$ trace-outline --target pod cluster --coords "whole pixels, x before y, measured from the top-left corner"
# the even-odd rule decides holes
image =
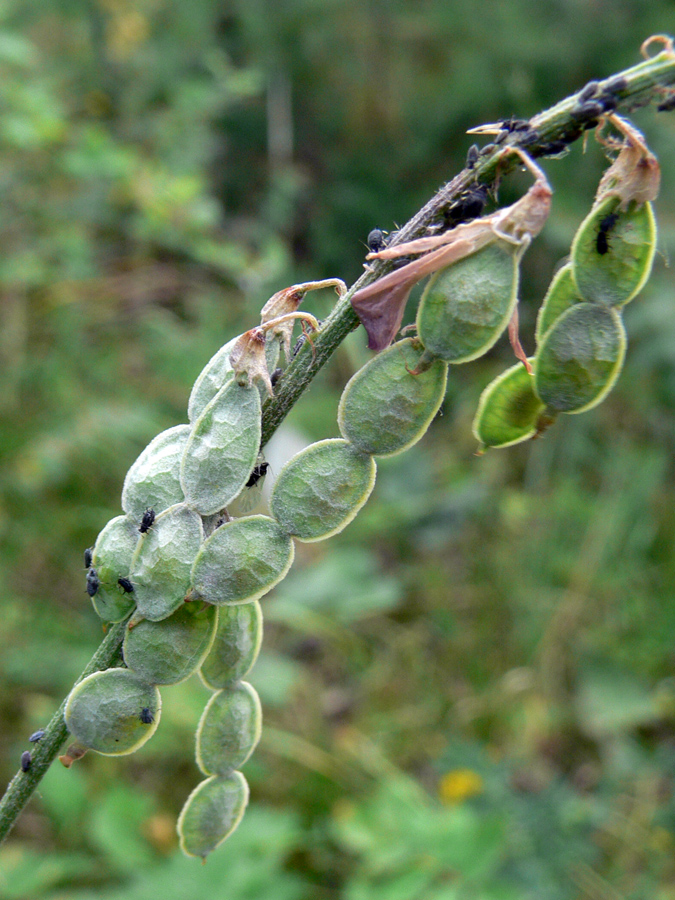
[[[626,336],[622,318],[622,310],[640,291],[650,275],[656,246],[656,226],[651,201],[658,189],[658,171],[653,157],[652,179],[648,187],[635,181],[635,172],[644,167],[638,158],[634,166],[618,165],[624,150],[603,177],[595,203],[574,236],[569,260],[555,275],[544,298],[537,320],[535,356],[525,364],[519,363],[498,376],[482,393],[472,429],[482,447],[505,447],[534,437],[550,425],[560,413],[573,414],[587,411],[602,401],[614,385],[623,365],[626,349]]]
[[[341,438],[318,441],[298,453],[279,472],[270,499],[271,515],[231,515],[246,510],[246,496],[258,487],[268,468],[260,454],[262,398],[271,392],[281,347],[289,358],[292,324],[299,317],[316,329],[316,319],[296,311],[304,292],[329,285],[345,290],[337,280],[293,286],[273,296],[262,310],[262,325],[230,341],[210,360],[194,384],[188,404],[188,422],[163,431],[143,451],[127,473],[122,492],[122,514],[109,521],[85,556],[86,588],[97,614],[107,623],[127,622],[121,666],[90,675],[75,686],[66,703],[65,721],[75,741],[62,759],[68,764],[88,750],[110,755],[131,754],[153,736],[161,716],[160,686],[185,681],[195,670],[212,693],[196,731],[196,763],[204,778],[188,797],[177,824],[184,853],[203,858],[235,830],[248,802],[248,786],[240,770],[257,745],[261,731],[261,705],[254,688],[245,680],[257,657],[264,627],[259,600],[285,577],[293,561],[296,541],[315,542],[341,531],[363,507],[375,484],[377,458],[401,453],[421,438],[443,402],[449,364],[468,361],[486,352],[515,317],[521,254],[547,218],[550,191],[539,169],[536,185],[521,202],[466,230],[453,263],[434,273],[422,297],[417,316],[418,337],[398,341],[370,360],[346,385],[337,411]],[[547,416],[590,408],[609,390],[620,369],[625,347],[620,310],[643,287],[654,253],[655,225],[649,201],[627,200],[611,189],[598,201],[575,237],[571,262],[553,280],[539,318],[533,374],[522,363],[505,373],[484,392],[474,428],[481,444],[501,447],[533,435]]]

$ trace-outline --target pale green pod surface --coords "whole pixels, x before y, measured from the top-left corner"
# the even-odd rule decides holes
[[[656,246],[656,226],[651,204],[648,202],[637,208],[634,202],[630,203],[627,210],[621,210],[619,198],[610,197],[596,206],[581,224],[575,236],[572,246],[572,261],[575,279],[580,295],[584,300],[614,307],[622,306],[634,298],[644,285],[650,274]]]
[[[378,456],[392,456],[410,447],[422,437],[443,401],[447,379],[447,363],[436,359],[429,368],[417,374],[412,374],[425,350],[409,338],[396,343],[370,360],[347,384],[341,398],[338,413],[338,423],[342,436],[363,453]]]
[[[549,287],[538,314],[535,334],[538,344],[542,339],[545,333],[566,310],[578,303],[583,302],[579,294],[573,275],[572,264],[567,264],[556,273]]]
[[[132,560],[131,575],[138,612],[145,618],[156,621],[167,618],[182,604],[190,584],[190,575],[193,563],[203,539],[203,530],[200,516],[184,504],[177,504],[157,516],[152,527],[140,540]]]
[[[223,509],[245,486],[258,457],[261,435],[261,403],[258,388],[241,386],[230,379],[208,404],[195,423],[185,447],[181,463],[180,478],[187,503],[203,515],[211,515]]]
[[[136,674],[122,668],[114,668],[91,674],[74,687],[68,698],[65,710],[65,723],[70,733],[84,746],[105,755],[125,755],[134,752],[150,738],[157,728],[161,710],[161,698],[158,688]]]
[[[369,497],[375,482],[376,466],[372,457],[360,453],[347,440],[331,439],[314,443],[291,458],[282,469],[273,489],[270,502],[273,515],[288,533],[302,541],[309,542],[325,539],[340,531],[353,519]]]
[[[205,775],[223,775],[242,766],[252,753],[259,740],[261,732],[262,714],[259,697],[253,687],[244,681],[213,694],[206,706],[197,729],[196,744],[196,762]]]
[[[534,363],[535,391],[551,411],[576,413],[584,411],[599,403],[612,387],[621,369],[625,353],[626,339],[622,321],[617,311],[611,308],[591,303],[583,303],[575,306],[562,315],[547,332],[537,352]]]
[[[221,347],[208,362],[194,383],[188,403],[188,419],[190,423],[194,424],[206,407],[225,384],[232,376],[233,372],[230,362],[230,355],[235,344],[240,339],[238,335]]]
[[[536,434],[539,418],[546,407],[534,392],[533,379],[522,363],[518,363],[503,373],[487,386],[481,395],[473,426],[473,434],[483,446],[496,448],[509,446],[531,438]]]
[[[287,574],[294,558],[294,545],[287,532],[272,518],[260,515],[238,519],[220,526],[203,544],[195,560],[192,573],[192,588],[195,595],[213,604],[243,603],[258,599],[268,592]]]
[[[170,616],[158,622],[143,620],[126,631],[123,646],[124,661],[131,670],[153,684],[175,684],[187,679],[200,665],[210,650],[216,632],[218,612],[215,607],[198,602],[187,602]]]
[[[519,277],[519,251],[502,241],[496,241],[433,275],[422,294],[417,316],[417,328],[420,339],[429,353],[451,363],[462,363],[479,357],[492,347],[507,326],[516,305]]]
[[[242,335],[238,335],[218,350],[204,368],[195,382],[190,395],[188,406],[188,418],[190,423],[194,424],[209,403],[232,376],[233,372],[230,360],[230,355],[234,346]],[[267,340],[265,346],[265,352],[267,364],[270,373],[277,367],[280,351],[279,340]]]
[[[220,607],[218,611],[218,624],[214,641],[208,655],[201,666],[200,675],[205,685],[212,690],[218,690],[242,679],[252,668],[257,658],[261,646],[263,631],[263,618],[259,602],[255,601],[238,605]]]
[[[99,578],[99,588],[91,600],[97,614],[106,622],[119,622],[129,614],[135,605],[135,597],[133,593],[124,593],[118,584],[118,578],[128,576],[134,551],[140,538],[137,525],[126,516],[119,516],[109,521],[98,536],[92,555],[92,564]]]
[[[180,481],[180,463],[185,446],[191,430],[189,425],[177,425],[157,435],[139,456],[128,471],[124,483],[122,494],[122,508],[132,519],[140,521],[145,510],[152,507],[157,514],[170,506],[183,501],[184,497]]]
[[[214,776],[203,781],[190,794],[179,816],[177,827],[181,848],[186,855],[203,859],[223,842],[238,826],[248,803],[249,791],[246,780],[240,772],[233,772],[224,777]]]

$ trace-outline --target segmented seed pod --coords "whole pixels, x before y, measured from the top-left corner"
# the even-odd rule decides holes
[[[259,602],[252,602],[220,607],[218,611],[218,623],[214,641],[208,654],[201,667],[200,676],[205,685],[212,690],[218,690],[229,686],[245,677],[252,668],[258,656],[262,640],[263,630],[263,618]]]
[[[613,307],[623,306],[636,296],[648,279],[652,267],[656,244],[656,226],[651,203],[645,203],[638,207],[632,201],[624,211],[618,197],[609,197],[594,207],[578,229],[572,245],[572,262],[575,279],[579,293],[584,300]]]
[[[417,328],[419,337],[430,354],[451,363],[462,363],[479,357],[491,348],[506,328],[516,306],[519,278],[520,249],[501,241],[496,241],[433,275],[424,290],[417,313]]]
[[[153,439],[129,469],[125,478],[122,494],[122,508],[131,518],[139,521],[147,508],[152,508],[158,513],[175,504],[182,502],[184,498],[179,476],[181,459],[190,431],[190,425],[178,425],[163,432]]]
[[[198,602],[189,602],[182,605],[170,616],[158,622],[144,620],[127,629],[123,644],[123,657],[128,668],[149,682],[155,684],[176,684],[188,678],[201,665],[213,644],[217,626],[218,612],[215,607]]]
[[[545,406],[534,391],[533,378],[522,363],[518,363],[504,372],[488,385],[481,395],[473,424],[473,433],[483,447],[502,448],[530,439],[537,433],[540,416],[544,412]]]
[[[410,447],[421,438],[439,409],[444,397],[447,379],[447,364],[441,360],[435,360],[428,369],[412,375],[424,351],[418,340],[406,339],[396,343],[372,359],[352,377],[346,386],[340,401],[338,413],[338,423],[342,436],[363,453],[376,456],[392,456]]]
[[[260,393],[256,387],[242,386],[230,379],[207,405],[195,423],[186,444],[181,462],[180,477],[187,504],[203,515],[210,515],[223,509],[244,487],[255,465],[259,452],[261,433],[261,408]]]
[[[282,469],[272,491],[270,504],[274,517],[289,534],[306,543],[321,540],[341,531],[353,519],[369,497],[375,482],[376,466],[372,457],[362,454],[347,441],[339,439],[331,439],[314,443],[291,458]]]
[[[625,355],[626,339],[621,317],[615,309],[596,304],[580,303],[565,312],[546,333],[537,352],[534,365],[535,391],[549,409],[557,412],[578,413],[591,408],[601,401],[613,386],[621,369]]]
[[[235,520],[218,527],[202,546],[194,562],[191,582],[193,595],[215,605],[244,603],[259,599],[283,579],[292,564],[294,553],[294,545],[286,530],[270,517],[256,515]]]
[[[573,276],[573,271],[571,263],[561,268],[555,275],[542,302],[537,318],[535,337],[538,343],[542,340],[543,336],[559,317],[568,309],[582,301]]]
[[[244,776],[239,772],[232,772],[223,777],[213,776],[201,782],[190,794],[179,816],[177,827],[181,848],[186,855],[203,859],[223,842],[237,827],[242,818],[248,802],[249,790]]]
[[[133,555],[140,537],[137,525],[126,516],[119,516],[109,521],[99,535],[92,553],[92,563],[98,576],[99,586],[91,599],[96,612],[105,622],[118,622],[123,620],[135,606],[135,594],[123,592],[118,583],[119,578],[128,576]]]
[[[157,516],[152,527],[139,542],[131,562],[131,575],[138,612],[146,619],[157,621],[167,618],[183,603],[190,584],[190,572],[203,538],[203,530],[200,516],[184,504],[177,504]]]
[[[105,755],[126,755],[134,752],[146,742],[155,731],[159,722],[161,709],[161,697],[157,688],[138,675],[124,668],[113,668],[90,675],[77,684],[70,693],[65,708],[65,722],[69,731],[83,746]]]
[[[246,682],[240,682],[214,694],[206,705],[198,726],[196,738],[196,761],[201,771],[206,775],[223,775],[242,766],[252,753],[260,738],[262,719],[260,700],[254,688]]]
[[[236,336],[217,351],[201,372],[194,384],[190,396],[188,406],[188,418],[190,423],[194,424],[207,406],[218,392],[233,375],[233,371],[230,359],[230,354],[241,336]],[[279,340],[267,340],[265,346],[265,354],[269,371],[272,372],[277,366],[280,350]]]

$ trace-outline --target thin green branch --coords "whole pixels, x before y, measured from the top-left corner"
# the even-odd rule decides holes
[[[46,727],[43,736],[32,752],[32,762],[27,772],[19,770],[9,784],[0,804],[0,843],[5,839],[25,805],[63,746],[66,741],[68,734],[64,719],[65,699]],[[92,673],[112,667],[120,658],[120,652],[126,626],[126,620],[110,627],[105,637],[87,666],[77,680],[76,684]]]
[[[391,267],[389,263],[377,262],[370,267],[337,304],[317,335],[305,344],[291,362],[275,389],[275,396],[266,403],[263,412],[263,444],[267,443],[294,404],[345,337],[358,326],[359,322],[349,302],[351,293],[382,276]],[[428,233],[429,228],[443,222],[443,214],[466,189],[477,182],[492,183],[497,175],[497,164],[505,145],[519,143],[519,132],[507,135],[503,142],[484,149],[475,166],[462,171],[439,191],[392,239],[392,244],[408,241]],[[26,772],[19,771],[10,783],[0,803],[0,842],[5,839],[26,803],[67,739],[67,731],[64,720],[65,701],[53,717],[35,751],[30,769]],[[600,83],[599,88],[623,78],[621,89],[616,91],[617,111],[628,111],[663,98],[664,90],[675,86],[675,55],[665,51]],[[557,141],[571,143],[583,134],[573,113],[578,106],[579,95],[575,94],[533,118],[528,125],[537,132],[526,146],[531,156],[546,156],[546,147]],[[108,668],[119,661],[126,621],[112,626],[78,682],[91,673]],[[517,165],[516,159],[500,163],[500,174]]]

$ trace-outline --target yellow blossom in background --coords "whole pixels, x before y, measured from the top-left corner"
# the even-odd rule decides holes
[[[476,772],[470,769],[456,769],[448,772],[441,778],[438,789],[440,800],[449,805],[460,803],[472,796],[480,795],[484,789],[484,783],[482,777]]]

